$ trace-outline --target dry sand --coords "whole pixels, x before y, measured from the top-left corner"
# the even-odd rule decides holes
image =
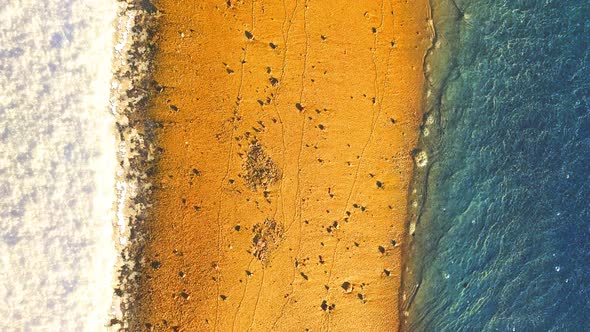
[[[419,131],[423,85],[423,58],[429,43],[427,1],[349,1],[339,0],[229,1],[213,0],[186,2],[160,0],[157,5],[162,14],[155,79],[164,90],[152,99],[151,116],[161,124],[159,142],[162,151],[158,174],[154,175],[155,203],[146,231],[151,235],[144,253],[146,259],[135,329],[198,331],[390,331],[398,328],[398,293],[401,271],[401,247],[406,227],[407,194],[413,167],[411,156]]]

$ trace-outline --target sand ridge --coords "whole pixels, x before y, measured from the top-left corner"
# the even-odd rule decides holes
[[[136,330],[231,331],[382,331],[398,328],[398,291],[400,283],[401,249],[405,228],[407,193],[412,171],[411,151],[416,143],[421,115],[424,54],[429,43],[427,2],[383,1],[348,2],[343,0],[227,1],[204,1],[190,4],[161,0],[157,4],[162,19],[155,77],[160,92],[153,98],[150,116],[160,124],[158,145],[162,148],[158,173],[154,175],[155,204],[145,231],[151,235],[146,247],[138,315],[133,323]]]

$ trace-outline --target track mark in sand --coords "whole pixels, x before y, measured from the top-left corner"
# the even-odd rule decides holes
[[[301,128],[300,141],[298,153],[297,166],[296,189],[296,196],[294,202],[294,206],[299,207],[299,212],[301,209],[301,204],[297,204],[301,196],[300,189],[301,163],[302,150],[304,145],[305,123],[305,110],[304,103],[305,83],[305,79],[307,75],[307,70],[309,53],[310,43],[307,18],[308,4],[309,0],[305,0],[303,16],[304,20],[304,32],[306,40],[305,51],[303,59],[303,67],[300,82],[300,89],[298,103],[299,105],[303,105],[301,110],[299,111],[301,118]],[[287,233],[296,218],[297,212],[297,208],[295,208],[292,221],[287,228]]]
[[[247,332],[251,330],[254,324],[256,318],[256,314],[261,295],[264,283],[265,277],[265,272],[266,270],[263,265],[262,272],[262,276],[261,281],[256,300],[254,307],[253,312],[252,320],[247,330]]]
[[[302,216],[303,210],[301,206],[304,203],[300,202],[297,206],[299,207],[299,214],[296,208],[293,216],[293,220],[285,232],[285,238],[287,233],[291,228],[297,218],[298,222],[298,233],[297,248],[296,252],[294,256],[293,266],[293,270],[290,283],[291,289],[285,301],[281,307],[279,314],[276,319],[272,326],[271,330],[273,330],[283,315],[286,307],[293,294],[294,290],[294,283],[297,273],[297,261],[302,249]],[[296,198],[296,202],[300,200],[300,194],[299,183],[298,186]],[[304,126],[302,132],[302,140],[304,133]],[[299,154],[299,160],[301,156],[301,150]],[[300,176],[300,169],[298,172],[298,176]],[[303,122],[303,127],[305,124]]]
[[[229,178],[234,149],[233,138],[237,129],[238,116],[239,116],[242,99],[242,94],[245,72],[245,66],[247,58],[250,41],[251,38],[247,38],[243,52],[240,69],[240,78],[238,90],[236,98],[235,107],[232,117],[232,128],[231,135],[229,139],[229,149],[227,161],[226,171],[219,188],[219,199],[218,204],[219,208],[217,214],[216,222],[218,230],[217,233],[217,261],[213,264],[217,274],[216,279],[216,305],[214,331],[218,331],[220,299],[221,294],[220,290],[221,278],[221,266],[220,266],[222,246],[222,236],[221,213],[223,209],[223,190]],[[254,33],[254,21],[255,23],[254,9],[256,0],[252,0],[251,11],[251,29],[250,34]]]
[[[285,169],[286,165],[285,158],[286,149],[285,132],[285,126],[279,107],[279,98],[282,85],[286,73],[287,57],[289,46],[289,36],[299,4],[299,0],[296,0],[295,6],[289,19],[285,0],[283,0],[284,18],[282,29],[284,48],[280,79],[275,90],[275,97],[273,103],[275,111],[279,119],[281,125],[282,151],[282,174],[285,175]],[[282,218],[281,222],[285,226],[286,219],[285,214],[284,191],[284,180],[281,179],[279,196],[280,196],[279,201],[281,205]],[[277,203],[275,211],[273,214],[273,218],[275,218],[279,208],[279,204]]]
[[[287,305],[289,302],[294,291],[294,282],[296,277],[297,263],[298,258],[301,252],[302,244],[302,209],[300,181],[301,181],[301,160],[304,143],[305,133],[305,110],[304,108],[300,111],[301,119],[301,128],[300,141],[297,160],[296,196],[295,194],[294,205],[295,207],[292,220],[285,232],[285,237],[297,219],[299,223],[298,230],[298,239],[297,250],[294,257],[293,266],[293,271],[290,283],[291,290],[285,300],[276,319],[271,328],[272,331],[283,316]],[[306,39],[305,53],[303,60],[303,68],[300,83],[300,90],[298,104],[300,105],[304,104],[305,82],[306,77],[310,43],[309,42],[309,35],[307,18],[308,4],[309,0],[305,0],[303,16],[304,20],[304,31]]]
[[[373,103],[373,113],[369,135],[361,151],[360,157],[355,172],[352,185],[342,215],[344,215],[352,198],[358,177],[359,172],[364,159],[363,160],[367,148],[373,137],[376,125],[382,109],[384,91],[379,92],[378,81],[378,76],[379,76],[376,58],[377,56],[376,52],[377,50],[378,36],[383,27],[384,19],[384,0],[381,0],[381,15],[380,26],[374,30],[374,38],[373,47],[371,51],[372,55],[372,61],[375,73],[374,84],[374,88],[375,98],[378,98],[379,107],[375,111],[375,100]],[[384,78],[384,85],[387,80],[387,74]],[[389,55],[388,57],[388,67],[389,65]],[[389,72],[387,68],[386,73]]]
[[[379,28],[374,28],[374,38],[373,47],[371,50],[372,61],[375,73],[374,84],[374,90],[375,98],[373,102],[373,112],[369,134],[367,139],[362,149],[355,171],[352,184],[342,215],[346,212],[355,189],[359,171],[363,162],[366,150],[372,139],[376,125],[378,119],[382,109],[382,97],[380,96],[378,84],[378,78],[379,74],[376,59],[377,44],[378,40],[378,35],[383,26],[384,18],[384,0],[381,0],[381,20]],[[376,99],[379,98],[379,109],[375,110]]]
[[[297,215],[299,215],[299,221],[301,222],[301,201],[300,203],[301,197],[301,190],[300,186],[301,172],[301,162],[302,152],[304,144],[305,130],[306,124],[304,115],[302,116],[301,123],[301,128],[300,141],[298,153],[296,185],[296,191],[295,189],[296,195],[294,201],[294,206],[297,206],[294,210],[292,220],[286,229],[285,234],[287,234],[297,219]]]
[[[300,91],[299,102],[301,103],[303,98],[305,86],[304,82],[307,72],[307,67],[309,51],[309,40],[308,23],[307,19],[308,3],[309,0],[305,0],[304,5],[304,10],[303,14],[304,20],[304,32],[306,40],[303,68],[300,84]]]
[[[334,265],[336,257],[337,250],[341,240],[340,238],[336,238],[337,241],[334,247],[329,271],[328,276],[328,283],[325,285],[328,285],[328,289],[326,291],[326,301],[328,301],[331,287],[329,286],[331,282],[331,277],[332,279]],[[321,331],[323,330],[323,325],[327,325],[327,331],[331,330],[330,329],[330,311],[326,311],[324,320]]]
[[[248,269],[246,271],[246,276],[247,276],[242,295],[235,312],[232,324],[232,331],[236,330],[235,329],[235,325],[243,302],[244,301],[247,290],[251,275],[251,266],[255,258],[256,257],[252,257],[248,265]]]
[[[345,215],[355,190],[361,166],[363,162],[366,151],[373,138],[376,126],[383,109],[383,102],[389,74],[391,53],[393,44],[388,53],[381,91],[380,91],[378,82],[379,78],[379,72],[377,62],[377,51],[379,34],[383,29],[385,18],[384,10],[385,4],[385,0],[381,1],[380,25],[372,30],[374,34],[373,48],[371,50],[371,55],[375,76],[373,83],[374,87],[373,114],[369,134],[367,139],[363,147],[355,170],[352,184],[343,210],[341,214]],[[342,238],[338,238],[332,254],[332,258],[329,272],[327,286],[331,285],[333,274],[332,272],[337,256],[338,247]],[[326,330],[330,332],[330,313],[326,312],[325,322],[327,326]],[[326,299],[329,300],[331,287],[326,290]],[[391,7],[392,17],[392,24],[394,19],[393,14],[393,3],[389,1]],[[378,103],[378,107],[374,108],[376,103]]]

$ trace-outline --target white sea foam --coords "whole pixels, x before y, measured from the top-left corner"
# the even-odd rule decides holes
[[[108,108],[110,86],[113,22],[117,11],[116,0],[0,0],[0,318],[0,331],[90,331],[105,330],[112,299],[112,281],[116,254],[111,223],[114,217],[116,146],[113,117]]]

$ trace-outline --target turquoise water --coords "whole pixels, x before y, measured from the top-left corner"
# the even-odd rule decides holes
[[[425,179],[426,198],[422,207],[412,247],[409,251],[414,280],[420,287],[409,309],[409,331],[590,331],[590,0],[458,0],[454,3],[442,1],[443,7],[434,11],[439,41],[450,41],[453,46],[443,51],[451,53],[448,79],[433,66],[432,79],[441,89],[440,100],[433,103],[437,130],[423,141],[429,156],[429,172]],[[444,8],[455,14],[441,19]]]

